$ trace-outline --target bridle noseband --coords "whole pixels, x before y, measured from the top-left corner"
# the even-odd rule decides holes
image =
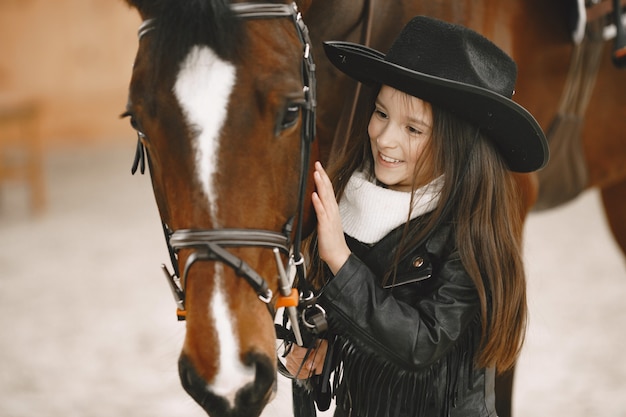
[[[171,230],[164,221],[163,228],[174,272],[170,273],[166,265],[161,265],[176,301],[178,318],[183,321],[186,315],[185,304],[185,286],[190,269],[196,262],[207,261],[220,262],[230,267],[252,287],[261,301],[269,305],[274,296],[266,280],[245,262],[230,252],[227,247],[254,247],[271,248],[274,252],[280,280],[279,289],[281,293],[274,308],[286,307],[294,337],[298,344],[303,345],[298,324],[297,309],[302,293],[310,291],[304,273],[303,257],[301,253],[302,225],[311,143],[315,137],[315,114],[316,102],[315,67],[311,51],[311,44],[307,28],[295,4],[238,3],[231,5],[231,10],[241,19],[291,18],[303,47],[303,63],[302,67],[303,89],[305,101],[303,105],[301,139],[301,169],[296,230],[293,229],[295,218],[291,218],[280,232],[267,230],[226,228],[197,230],[193,229]],[[132,173],[135,173],[140,164],[142,174],[145,166],[146,151],[141,142],[144,133],[138,132],[139,138]],[[155,19],[148,19],[141,24],[138,35],[140,40],[151,31],[157,28]],[[192,251],[187,260],[181,277],[178,265],[178,252],[184,249]],[[292,289],[296,271],[298,275],[298,289]],[[280,252],[288,258],[287,265],[283,265]]]

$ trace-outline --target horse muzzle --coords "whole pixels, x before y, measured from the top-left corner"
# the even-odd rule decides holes
[[[179,373],[182,385],[185,390],[207,413],[211,417],[257,417],[276,392],[277,385],[276,376],[276,370],[270,358],[262,354],[250,353],[246,356],[245,365],[254,370],[254,377],[252,381],[226,394],[220,387],[214,387],[200,375],[189,357],[182,353],[179,361]]]

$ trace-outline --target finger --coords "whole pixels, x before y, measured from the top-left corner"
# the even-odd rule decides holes
[[[319,177],[318,173],[315,174],[317,191],[313,193],[312,198],[314,206],[316,209],[316,213],[318,216],[322,215],[326,215],[332,212],[334,204],[336,206],[336,202],[333,189],[331,184],[326,184],[323,179]]]
[[[317,170],[314,174],[314,178],[318,195],[321,200],[325,206],[331,206],[336,203],[334,191],[332,184],[329,178],[323,173]]]
[[[332,187],[332,183],[327,173],[322,166],[321,163],[317,162],[316,164],[316,168],[315,172],[317,175],[319,183],[325,187],[326,188],[330,187],[331,189]]]
[[[321,219],[324,219],[326,215],[324,205],[321,200],[318,193],[317,192],[313,192],[312,197],[312,201],[316,214],[318,221],[324,221]]]

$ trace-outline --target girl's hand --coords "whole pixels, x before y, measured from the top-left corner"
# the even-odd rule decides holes
[[[351,252],[346,243],[340,218],[338,205],[336,201],[332,183],[319,161],[315,163],[314,179],[317,191],[312,194],[312,202],[317,215],[318,223],[317,227],[318,235],[318,249],[320,257],[329,267],[333,274],[337,273],[347,260]]]
[[[327,340],[318,340],[317,345],[310,353],[305,363],[303,364],[307,349],[294,344],[291,351],[286,358],[286,366],[290,373],[299,379],[306,379],[314,375],[322,375],[324,362],[327,350]]]

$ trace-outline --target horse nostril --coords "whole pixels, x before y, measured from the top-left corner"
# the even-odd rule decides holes
[[[206,384],[198,374],[190,361],[186,356],[182,355],[179,360],[179,374],[182,386],[196,401],[200,403],[206,392],[205,391]]]
[[[200,376],[189,358],[182,354],[179,360],[179,374],[182,386],[189,395],[211,416],[235,416],[238,414],[233,414],[230,406],[227,401],[223,398],[212,394],[208,389],[206,381]]]
[[[225,397],[211,391],[208,384],[198,373],[190,359],[185,355],[181,355],[179,362],[179,373],[182,385],[185,390],[209,415],[222,416],[258,416],[276,388],[276,371],[269,357],[256,353],[249,353],[245,358],[245,365],[255,369],[255,380],[242,387],[232,397]]]
[[[275,387],[276,381],[276,370],[271,360],[265,355],[252,353],[247,356],[248,362],[254,362],[256,371],[255,376],[254,386],[251,390],[251,394],[257,398],[251,398],[252,401],[260,401],[263,399],[267,399]]]

